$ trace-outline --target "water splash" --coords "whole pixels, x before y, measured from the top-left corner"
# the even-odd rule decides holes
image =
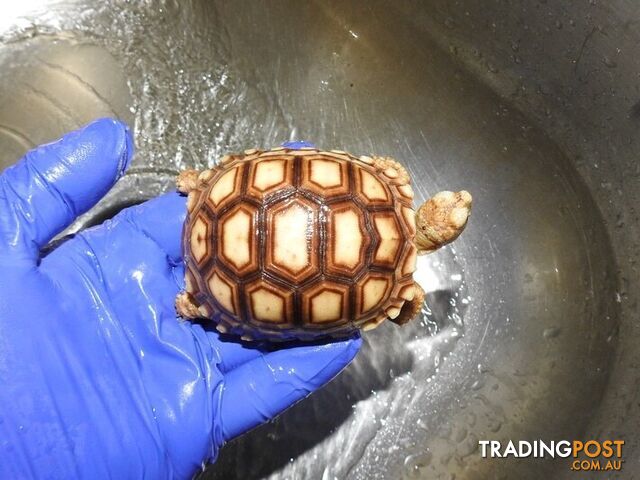
[[[213,4],[191,3],[183,5],[171,1],[130,3],[122,1],[105,3],[78,1],[74,7],[75,15],[70,15],[68,2],[54,3],[47,8],[47,14],[33,18],[25,17],[10,31],[0,32],[0,43],[13,44],[39,37],[55,42],[61,38],[77,44],[88,43],[104,47],[116,58],[126,76],[133,103],[131,107],[136,138],[137,152],[131,170],[159,167],[175,169],[210,166],[226,152],[248,149],[247,142],[257,142],[257,146],[271,146],[293,129],[283,114],[274,95],[267,86],[237,74],[232,57],[230,40]],[[194,14],[202,21],[192,22]]]

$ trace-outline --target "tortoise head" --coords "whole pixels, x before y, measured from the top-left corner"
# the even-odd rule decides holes
[[[415,238],[415,243],[419,254],[424,254],[432,252],[453,241],[461,234],[465,227],[471,210],[472,198],[468,191],[463,190],[458,192],[444,191],[440,192],[420,206],[416,214],[416,224],[417,230]]]

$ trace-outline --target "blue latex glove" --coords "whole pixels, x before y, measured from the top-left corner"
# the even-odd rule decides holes
[[[28,153],[23,160],[0,175],[0,478],[190,478],[205,460],[214,460],[222,443],[271,418],[331,379],[353,358],[361,344],[359,339],[314,346],[300,346],[268,352],[219,338],[217,334],[176,318],[173,298],[183,286],[180,235],[185,214],[185,198],[172,193],[128,209],[102,225],[80,233],[42,259],[40,249],[75,218],[95,204],[124,172],[134,151],[130,135],[124,124],[106,118]]]

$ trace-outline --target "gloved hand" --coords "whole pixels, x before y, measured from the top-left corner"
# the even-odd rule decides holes
[[[180,238],[186,200],[173,192],[125,210],[103,225],[81,232],[43,258],[39,250],[77,216],[95,204],[124,172],[133,152],[131,136],[123,124],[106,118],[28,153],[24,159],[0,175],[0,478],[190,478],[205,460],[215,460],[218,449],[226,441],[270,419],[332,378],[353,358],[360,346],[360,339],[270,351],[220,339],[216,333],[176,318],[173,299],[183,284]]]

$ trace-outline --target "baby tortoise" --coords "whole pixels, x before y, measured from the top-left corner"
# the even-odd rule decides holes
[[[457,238],[466,225],[473,199],[468,192],[440,192],[421,206],[416,213],[412,207],[413,193],[407,171],[396,161],[387,157],[354,156],[339,150],[323,151],[313,148],[294,149],[279,147],[268,151],[248,150],[243,154],[225,156],[217,167],[203,171],[187,170],[179,175],[177,184],[179,192],[188,193],[187,214],[183,232],[186,290],[177,296],[176,309],[183,318],[211,318],[220,332],[238,335],[245,340],[286,341],[348,336],[358,329],[371,330],[388,318],[401,326],[419,313],[426,294],[413,279],[417,255],[433,251]]]

